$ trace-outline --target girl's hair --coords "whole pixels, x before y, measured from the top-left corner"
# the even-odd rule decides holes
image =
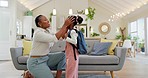
[[[35,19],[35,23],[37,27],[41,27],[38,25],[39,20],[40,22],[40,17],[44,15],[38,15]]]
[[[73,24],[74,26],[78,24],[81,24],[83,20],[84,19],[80,16],[74,16],[75,20]]]
[[[77,16],[77,20],[78,24],[81,24],[83,22],[83,18],[79,16]]]

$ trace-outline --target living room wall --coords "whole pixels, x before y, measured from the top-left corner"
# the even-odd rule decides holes
[[[71,6],[70,4],[70,0],[55,0],[55,3],[54,0],[52,0],[39,7],[33,10],[33,16],[35,17],[40,14],[42,14],[49,18],[50,16],[50,12],[51,14],[54,7],[54,4],[57,12],[56,17],[57,27],[60,27],[61,24],[60,19],[63,18],[65,19],[68,15],[68,12],[70,8],[70,5],[73,11],[73,14],[76,14],[77,12],[77,10],[83,10],[87,8],[88,6],[88,2],[85,0],[71,0]],[[82,4],[83,2],[83,6]]]
[[[122,24],[120,19],[116,20],[117,21],[109,22],[108,20],[113,13],[110,12],[103,8],[98,5],[97,5],[89,0],[71,0],[71,7],[73,10],[73,14],[77,14],[77,10],[83,10],[87,8],[87,7],[91,7],[96,9],[96,13],[93,20],[90,21],[90,26],[93,27],[94,31],[94,32],[99,33],[98,28],[99,24],[103,22],[106,22],[110,24],[111,28],[111,30],[109,34],[105,36],[107,37],[106,38],[110,39],[114,39],[116,34],[120,34],[115,32],[117,27],[118,29],[120,25],[121,27],[122,25],[120,24]],[[57,11],[57,16],[56,14],[57,18],[56,16],[57,20],[56,19],[57,23],[56,25],[59,26],[61,25],[60,22],[61,24],[60,20],[63,16],[65,19],[68,15],[68,11],[70,7],[70,2],[68,1],[63,0],[59,0],[57,1],[59,2],[55,1],[55,7]],[[35,17],[40,14],[42,14],[49,18],[51,16],[49,16],[52,11],[52,10],[54,7],[54,1],[51,1],[33,10],[33,16]],[[35,25],[32,27],[36,27]],[[103,35],[99,34],[101,35],[100,37]],[[83,2],[83,6],[82,4]]]
[[[16,5],[17,3],[16,10],[16,18],[22,21],[23,21],[23,18],[25,14],[25,12],[29,11],[29,9],[28,9],[20,3],[17,1]]]
[[[94,18],[95,19],[90,21],[90,25],[94,28],[94,32],[99,33],[98,27],[102,22],[106,22],[110,24],[111,28],[111,29],[110,33],[105,36],[107,39],[114,39],[117,34],[119,34],[119,32],[116,32],[116,28],[122,27],[123,26],[122,23],[121,19],[116,20],[112,21],[108,21],[109,18],[111,18],[109,17],[113,15],[113,13],[108,11],[104,8],[94,3],[89,0],[89,2],[88,2],[90,7],[96,8],[96,13],[94,17]],[[100,34],[102,38],[103,35]]]

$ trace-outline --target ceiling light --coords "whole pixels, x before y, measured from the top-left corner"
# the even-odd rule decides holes
[[[108,21],[111,21],[109,18]]]
[[[8,7],[8,1],[0,1],[0,6],[3,7]]]
[[[53,11],[53,15],[56,15],[56,9],[54,7]]]
[[[143,5],[144,3],[144,5],[148,3],[144,2]]]
[[[89,14],[88,13],[88,9],[85,9],[85,15]]]
[[[130,12],[127,12],[128,15]]]
[[[72,9],[69,9],[69,15],[72,15],[73,14]]]
[[[72,9],[71,8],[71,0],[69,1],[70,3],[69,15],[72,15],[73,13]]]
[[[54,0],[54,4],[53,15],[56,15],[55,3],[55,0]]]

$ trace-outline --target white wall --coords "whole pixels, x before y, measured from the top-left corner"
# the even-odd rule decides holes
[[[109,22],[108,19],[109,19],[112,14],[113,16],[113,13],[108,11],[104,8],[100,7],[102,6],[97,5],[90,1],[89,2],[89,6],[93,7],[91,8],[96,8],[96,12],[94,18],[95,19],[90,21],[90,25],[94,28],[94,32],[99,33],[100,33],[98,29],[98,27],[102,22],[106,22],[110,24],[111,28],[111,29],[110,33],[105,36],[109,39],[114,39],[116,34],[118,34],[120,33],[116,33],[116,29],[118,26],[118,29],[121,25],[122,26],[121,20],[119,19],[112,22]]]
[[[56,17],[57,25],[56,23],[57,27],[60,27],[61,23],[60,25],[60,19],[64,18],[64,19],[68,16],[68,12],[70,7],[70,0],[55,0],[55,6],[57,13]],[[33,10],[33,16],[35,17],[40,14],[45,15],[48,19],[50,16],[49,15],[52,11],[52,10],[54,7],[54,0],[53,0],[49,2],[48,2],[45,4]],[[88,3],[87,0],[71,0],[71,7],[73,11],[74,14],[77,13],[77,10],[82,10],[88,7]],[[36,27],[35,24],[34,27]]]
[[[94,32],[99,33],[98,28],[99,24],[103,22],[107,22],[111,25],[111,30],[109,34],[105,36],[109,39],[114,39],[116,34],[112,34],[115,33],[116,29],[116,27],[121,26],[122,26],[120,20],[119,20],[112,22],[108,22],[108,18],[109,19],[112,14],[111,12],[105,11],[107,10],[93,3],[89,0],[71,0],[71,9],[72,8],[75,15],[77,12],[77,10],[83,10],[88,7],[96,8],[96,13],[94,17],[94,18],[95,19],[90,21],[90,26],[91,26],[94,28]],[[55,3],[55,7],[57,11],[57,26],[58,28],[61,24],[60,23],[60,19],[64,17],[65,18],[67,17],[69,8],[70,8],[70,2],[69,2],[70,0],[55,0],[56,1]],[[53,8],[54,8],[54,0],[53,1],[47,3],[39,7],[34,10],[33,11],[33,15],[34,17],[40,14],[42,14],[49,18],[49,14],[51,13]],[[35,25],[34,27],[36,27]]]
[[[20,3],[17,1],[16,5],[17,3],[16,12],[16,18],[22,21],[23,21],[24,16],[26,11],[30,10],[28,9]]]

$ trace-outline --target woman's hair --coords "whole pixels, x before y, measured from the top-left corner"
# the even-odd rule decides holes
[[[81,24],[83,20],[84,19],[80,16],[74,16],[75,20],[73,24],[74,26],[78,24]]]
[[[35,19],[35,23],[37,27],[41,27],[38,25],[39,20],[40,22],[40,17],[44,15],[38,15]]]

